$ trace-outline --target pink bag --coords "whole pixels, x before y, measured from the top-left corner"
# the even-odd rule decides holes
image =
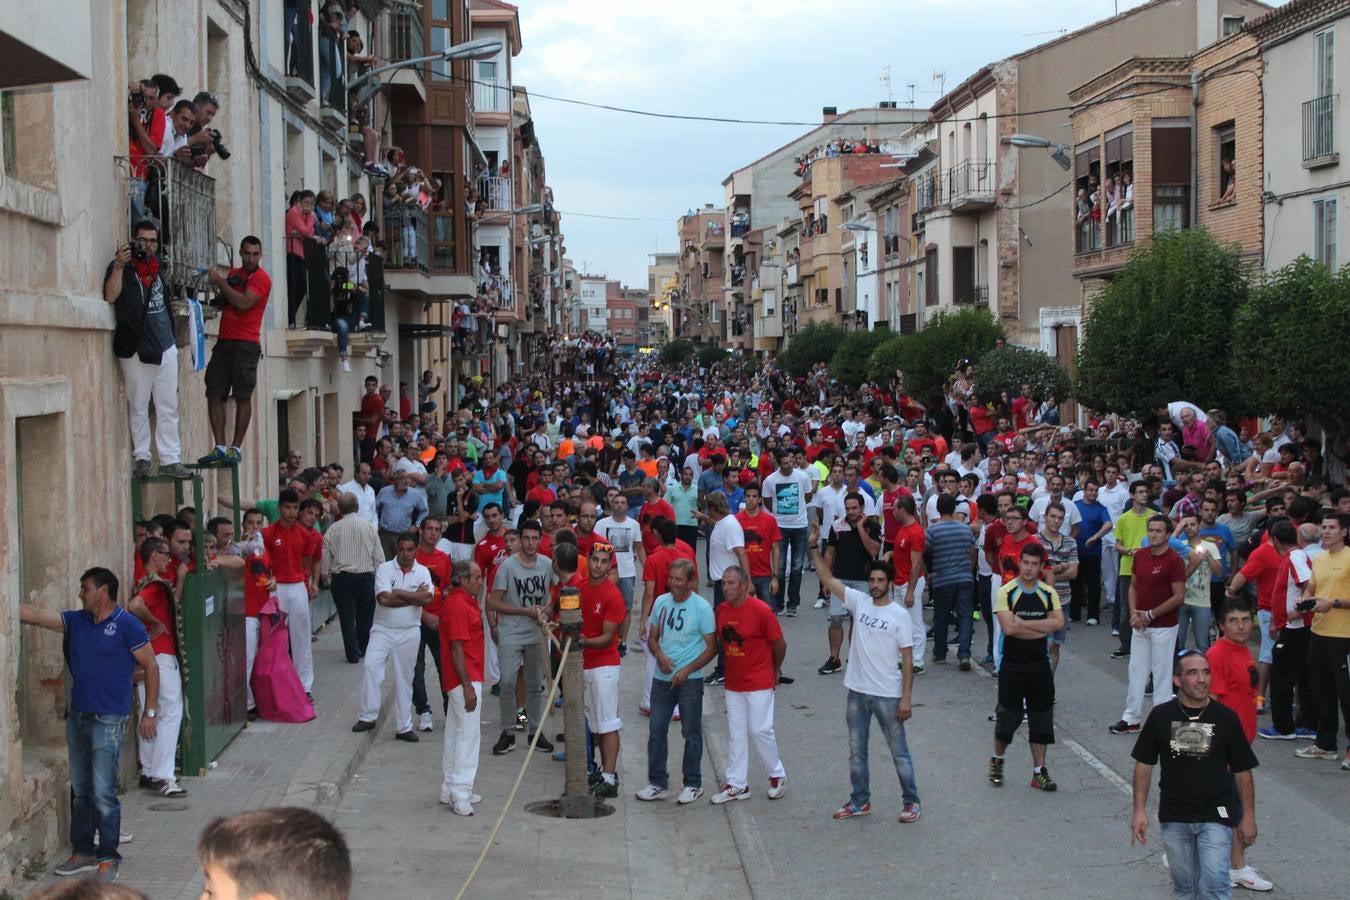
[[[279,611],[275,596],[271,596],[259,614],[259,634],[251,684],[256,707],[260,718],[270,721],[293,723],[307,722],[315,718],[314,709],[303,688],[290,656],[287,616]]]

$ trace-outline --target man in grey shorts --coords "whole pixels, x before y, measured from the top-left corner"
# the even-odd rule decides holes
[[[552,587],[558,580],[549,559],[537,553],[542,531],[538,520],[526,520],[519,524],[520,551],[504,559],[497,570],[487,602],[489,610],[498,616],[498,652],[501,673],[500,696],[502,734],[493,747],[493,755],[502,755],[515,749],[515,688],[517,671],[523,666],[527,696],[528,733],[531,739],[542,722],[544,681],[547,673],[547,660],[541,642],[541,627],[545,622],[544,609],[549,605]],[[552,753],[553,745],[541,734],[537,746],[538,751]]]

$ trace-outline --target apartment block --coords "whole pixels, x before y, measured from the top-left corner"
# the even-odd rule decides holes
[[[726,285],[725,260],[726,226],[724,209],[708,204],[699,210],[689,210],[677,223],[680,251],[677,273],[677,289],[671,300],[674,336],[688,338],[697,342],[718,342],[722,339],[724,314],[723,289]]]

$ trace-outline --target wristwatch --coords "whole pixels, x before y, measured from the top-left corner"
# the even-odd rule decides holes
[[[154,708],[147,708],[143,710],[143,716],[154,720],[157,716],[157,710]]]

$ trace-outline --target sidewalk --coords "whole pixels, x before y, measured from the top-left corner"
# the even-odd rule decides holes
[[[201,884],[195,846],[202,828],[213,818],[253,808],[283,805],[309,806],[332,818],[351,779],[381,729],[358,734],[350,732],[358,711],[362,666],[346,664],[336,620],[320,631],[314,644],[316,720],[301,725],[254,721],[227,747],[207,776],[181,778],[188,797],[174,801],[134,786],[122,798],[122,832],[134,835],[133,842],[121,846],[120,882],[139,889],[154,900],[200,897]],[[386,699],[393,683],[392,676],[383,682]]]

